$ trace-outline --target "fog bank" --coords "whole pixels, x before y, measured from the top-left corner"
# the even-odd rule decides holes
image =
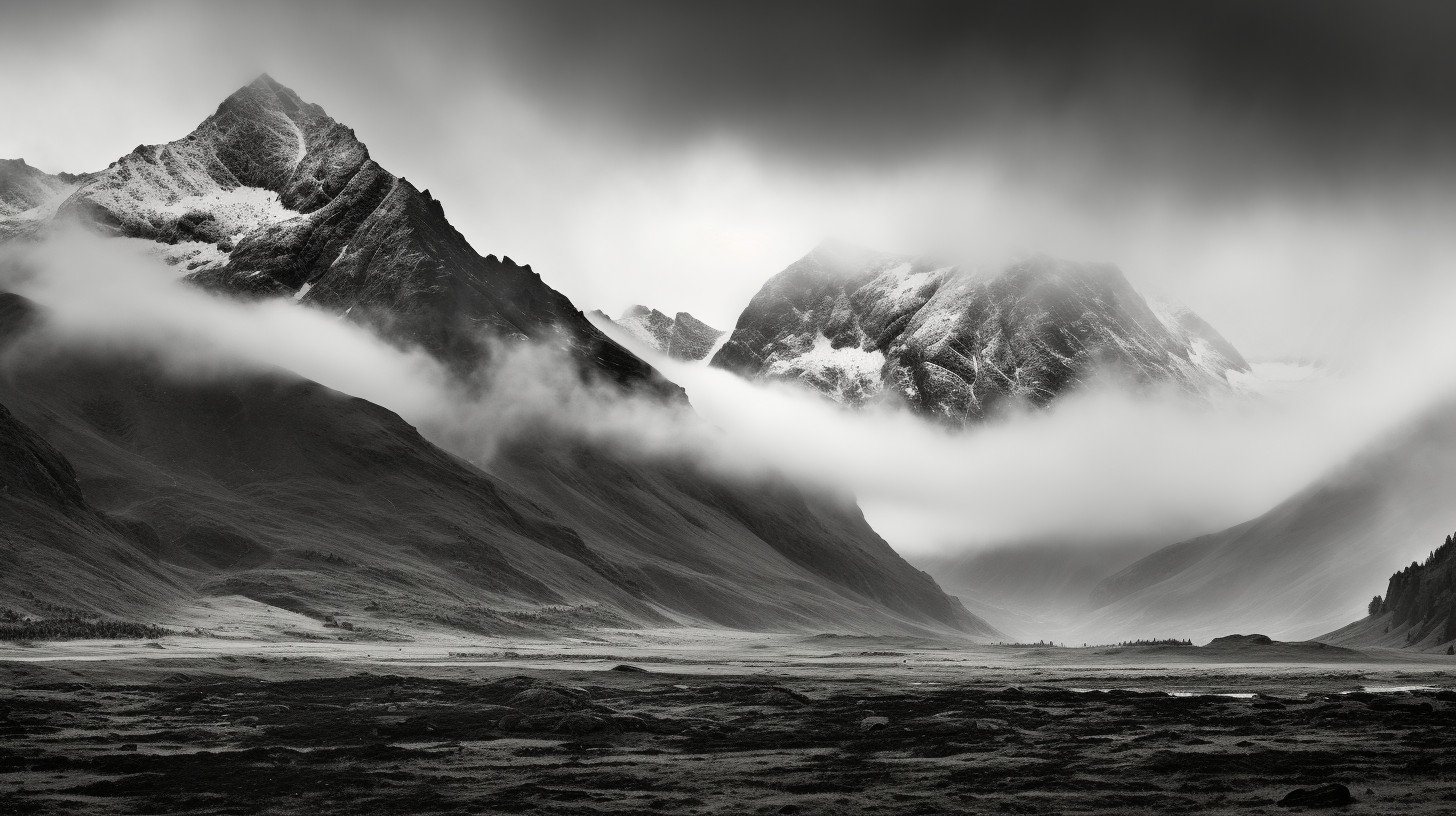
[[[196,289],[134,242],[71,232],[41,244],[8,247],[0,263],[0,287],[31,297],[51,310],[49,341],[71,347],[145,352],[180,377],[204,378],[279,367],[395,410],[440,446],[486,467],[502,439],[541,424],[640,455],[685,457],[719,474],[748,478],[771,470],[858,497],[872,525],[896,547],[909,554],[950,553],[1020,541],[1114,542],[1127,539],[1172,541],[1240,523],[1271,507],[1448,393],[1456,370],[1456,345],[1447,341],[1448,292],[1426,292],[1422,307],[1411,306],[1405,329],[1354,362],[1306,379],[1307,366],[1259,366],[1264,375],[1211,400],[1168,390],[1131,391],[1108,383],[1068,395],[1046,409],[1014,414],[959,433],[899,411],[847,411],[794,384],[752,383],[718,370],[642,353],[689,393],[693,408],[666,405],[580,380],[561,350],[542,343],[500,346],[484,388],[464,388],[427,353],[391,346],[355,323],[290,301],[238,302]]]

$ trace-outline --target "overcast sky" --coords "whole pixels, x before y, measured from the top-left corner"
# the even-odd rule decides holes
[[[1456,6],[1440,3],[1235,2],[1207,3],[552,3],[389,4],[5,3],[0,14],[0,157],[21,157],[49,171],[99,169],[137,145],[179,139],[212,112],[224,97],[264,70],[354,128],[383,166],[432,191],[478,250],[527,261],[584,309],[619,310],[638,300],[668,311],[685,309],[726,328],[760,284],[830,234],[892,250],[1006,251],[1024,248],[1119,264],[1136,283],[1182,298],[1251,355],[1334,354],[1365,343],[1450,272],[1456,109],[1448,84],[1456,72]]]

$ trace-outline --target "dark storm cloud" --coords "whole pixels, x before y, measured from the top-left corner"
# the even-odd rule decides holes
[[[1402,167],[1427,172],[1430,162],[1449,159],[1454,111],[1448,85],[1456,65],[1450,43],[1456,31],[1456,7],[1437,3],[1227,2],[1217,4],[1045,2],[794,3],[556,2],[487,7],[481,22],[510,32],[491,41],[508,52],[516,77],[536,94],[607,117],[649,141],[720,128],[805,155],[861,161],[902,159],[907,153],[990,143],[1003,152],[1024,142],[1019,161],[1043,162],[1048,137],[1128,171],[1190,175],[1208,183],[1301,179],[1367,181]]]

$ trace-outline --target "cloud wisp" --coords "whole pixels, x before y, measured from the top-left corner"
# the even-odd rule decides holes
[[[178,281],[177,272],[129,242],[74,233],[22,248],[11,247],[0,265],[0,287],[21,293],[48,307],[51,340],[78,348],[143,350],[180,378],[223,377],[234,371],[282,368],[394,410],[447,450],[487,467],[500,442],[541,423],[640,455],[682,457],[722,475],[750,478],[770,472],[786,473],[804,483],[856,494],[877,530],[904,553],[955,552],[1026,540],[1102,542],[1163,537],[1169,541],[1238,523],[1266,510],[1448,394],[1456,369],[1456,350],[1444,339],[1443,298],[1430,298],[1432,321],[1411,320],[1411,329],[1362,363],[1258,396],[1234,394],[1208,401],[1173,392],[1095,386],[1061,399],[1048,409],[1012,415],[967,431],[951,432],[896,410],[850,412],[793,385],[749,382],[720,370],[651,356],[650,361],[687,390],[693,406],[670,405],[582,382],[559,349],[541,344],[502,346],[484,387],[465,388],[427,353],[393,346],[340,317],[285,301],[245,303],[219,297]]]

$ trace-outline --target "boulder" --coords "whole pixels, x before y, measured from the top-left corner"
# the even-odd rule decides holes
[[[1338,807],[1349,805],[1355,801],[1345,784],[1331,783],[1308,789],[1297,789],[1289,793],[1276,804],[1281,807],[1300,807],[1315,808]]]

